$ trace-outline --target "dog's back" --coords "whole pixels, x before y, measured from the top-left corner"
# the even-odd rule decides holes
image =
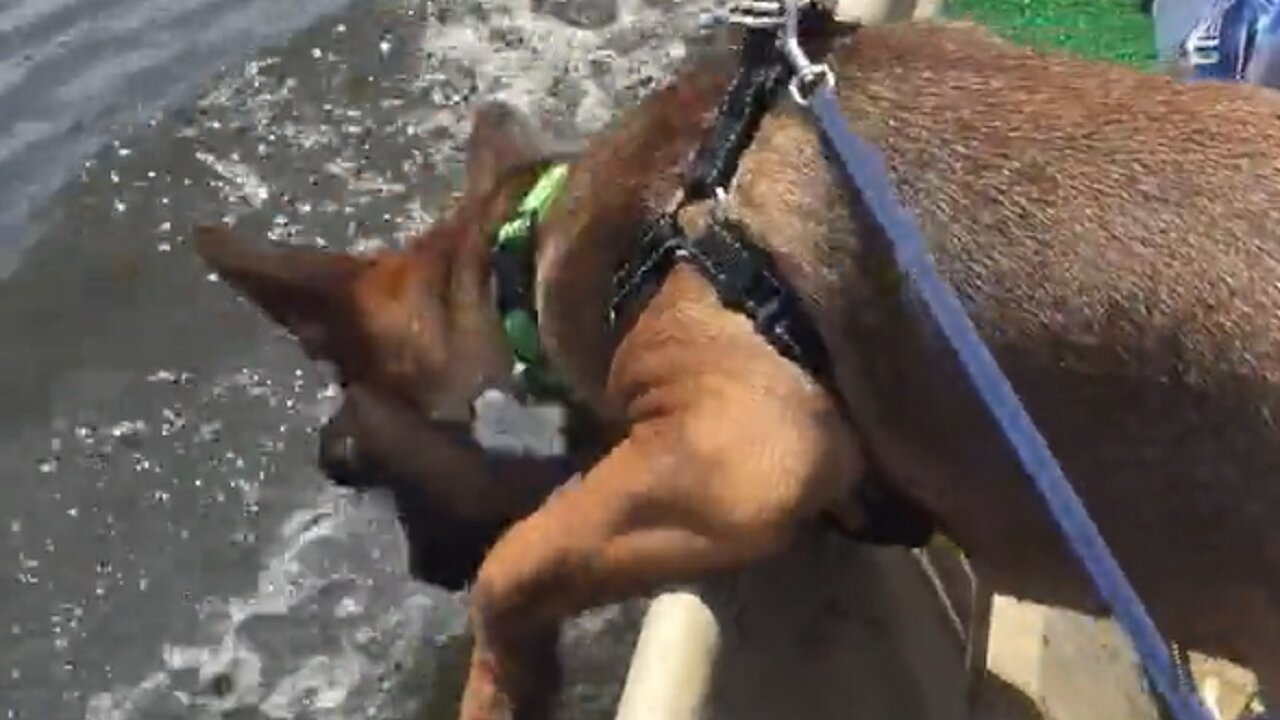
[[[1280,95],[1244,85],[1179,85],[1167,78],[1063,58],[1047,59],[994,40],[984,30],[961,26],[900,26],[865,29],[835,50],[841,104],[852,128],[882,148],[904,200],[922,223],[940,269],[958,293],[1133,579],[1171,635],[1193,645],[1259,663],[1280,641],[1280,525],[1280,455],[1273,418],[1280,413],[1280,250],[1273,228],[1280,219]],[[849,204],[805,117],[794,111],[772,115],[744,162],[733,200],[761,241],[773,247],[822,319],[856,423],[896,482],[935,512],[995,581],[1013,592],[1078,606],[1093,602],[1045,513],[928,324],[901,299],[900,282],[863,219],[843,212]],[[1256,646],[1233,638],[1241,612],[1256,616]]]

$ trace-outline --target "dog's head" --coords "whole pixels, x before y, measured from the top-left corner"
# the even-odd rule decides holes
[[[492,238],[548,164],[565,158],[570,151],[549,141],[525,116],[508,106],[494,102],[476,111],[467,150],[466,183],[443,218],[405,249],[363,257],[296,247],[268,249],[242,240],[225,227],[206,225],[195,230],[196,251],[215,272],[276,322],[290,330],[311,358],[332,363],[345,390],[343,405],[322,431],[320,459],[323,470],[336,482],[361,487],[386,486],[398,494],[434,480],[424,476],[413,432],[388,433],[388,417],[401,429],[412,425],[421,430],[469,422],[472,401],[486,387],[504,387],[510,380],[512,359],[492,297],[489,260]],[[450,508],[437,508],[436,526]],[[439,466],[439,475],[448,475],[452,469]]]

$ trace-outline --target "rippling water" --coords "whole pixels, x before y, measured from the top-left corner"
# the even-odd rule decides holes
[[[157,107],[190,94],[193,82],[224,63],[348,5],[351,0],[9,0],[0,3],[0,277],[12,269],[15,252],[25,243],[25,215],[64,180],[85,154],[93,151],[105,137]]]
[[[500,95],[535,112],[562,134],[589,130],[655,83],[682,54],[700,4],[659,0],[496,2],[381,0],[340,10],[341,0],[103,0],[90,4],[59,0],[0,3],[0,260],[0,414],[0,705],[11,719],[259,718],[446,717],[463,652],[459,599],[405,580],[401,537],[383,501],[330,488],[314,469],[315,429],[336,401],[336,391],[284,336],[207,275],[187,247],[187,230],[195,219],[222,218],[261,240],[364,250],[401,242],[456,182],[468,108],[477,99]],[[633,611],[612,609],[582,620],[568,635],[572,705],[583,718],[606,706],[616,689],[621,641]],[[281,48],[233,61],[243,51],[302,26]],[[202,81],[213,66],[228,62],[221,75]]]

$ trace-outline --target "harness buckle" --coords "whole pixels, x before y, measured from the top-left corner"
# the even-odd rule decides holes
[[[802,106],[807,106],[810,99],[817,90],[823,87],[833,91],[835,84],[835,74],[827,64],[813,63],[801,45],[799,37],[800,3],[796,0],[776,0],[775,4],[781,6],[784,19],[778,40],[781,51],[793,67],[794,74],[789,84],[789,91],[795,102]]]
[[[803,69],[796,72],[787,86],[794,101],[801,106],[808,106],[813,95],[820,89],[835,90],[835,75],[827,64],[811,64]]]

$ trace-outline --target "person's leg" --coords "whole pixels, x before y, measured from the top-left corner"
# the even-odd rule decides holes
[[[1265,14],[1259,21],[1253,56],[1249,63],[1245,79],[1251,83],[1273,88],[1280,88],[1280,4]]]

